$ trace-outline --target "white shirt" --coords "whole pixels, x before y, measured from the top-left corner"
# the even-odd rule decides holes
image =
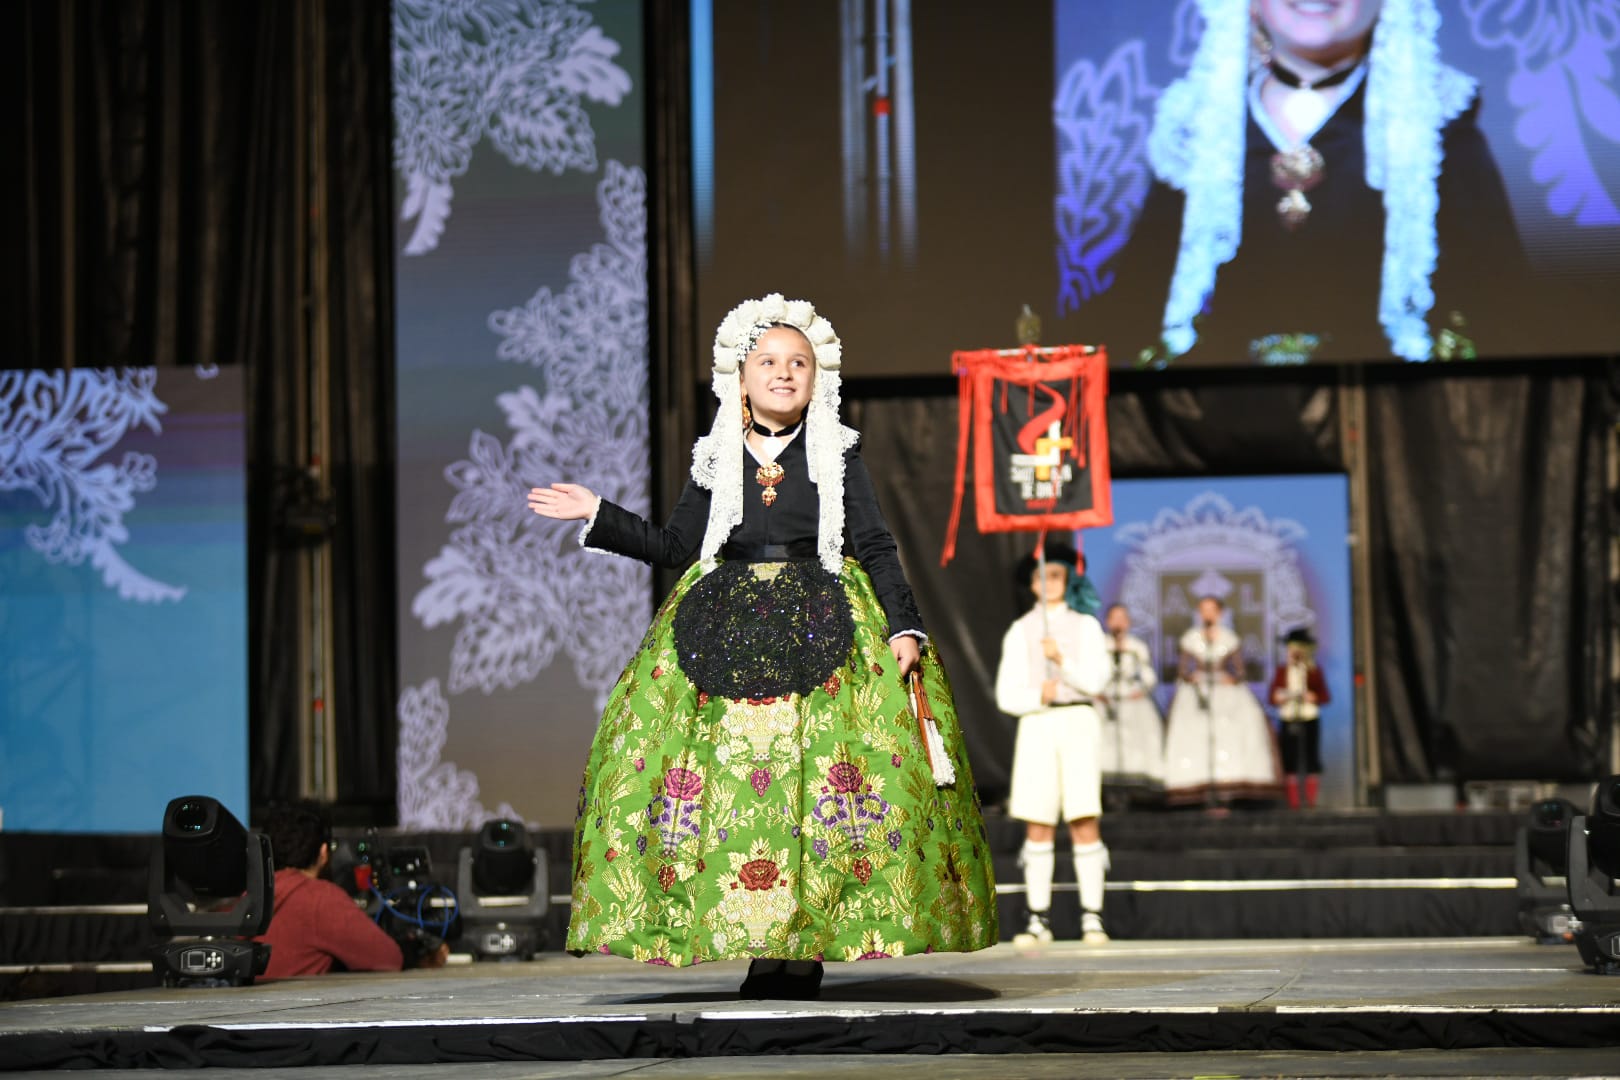
[[[1048,606],[1044,634],[1054,639],[1062,658],[1061,666],[1047,662],[1042,651],[1043,627],[1041,611],[1037,606],[1013,623],[1005,634],[996,679],[996,703],[1001,710],[1018,717],[1049,709],[1080,704],[1104,691],[1112,670],[1106,635],[1097,619],[1061,605]],[[1049,705],[1041,701],[1043,683],[1052,677],[1059,680],[1058,699]]]

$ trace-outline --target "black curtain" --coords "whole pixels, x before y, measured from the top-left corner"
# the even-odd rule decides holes
[[[8,299],[9,340],[26,344],[9,366],[54,367],[217,363],[262,366],[290,356],[297,325],[289,264],[295,227],[291,217],[292,5],[269,3],[180,5],[156,0],[30,0],[15,8],[23,30],[4,44],[14,101],[19,198],[5,200],[9,234],[0,289]]]
[[[381,823],[395,820],[397,726],[394,704],[398,690],[396,628],[394,312],[391,18],[387,0],[357,4],[312,3],[313,32],[324,39],[324,93],[318,103],[324,113],[326,141],[317,148],[326,165],[314,212],[325,213],[329,316],[324,330],[329,358],[331,480],[334,520],[329,546],[335,582],[333,611],[337,781],[335,798],[351,820]],[[286,790],[266,783],[265,791]]]
[[[335,566],[335,681],[326,704],[337,720],[338,799],[392,815],[393,769],[392,319],[389,10],[387,2],[329,5],[307,0],[180,4],[162,0],[26,0],[12,8],[20,28],[0,46],[17,165],[7,170],[4,233],[16,239],[0,255],[0,293],[10,365],[39,368],[214,364],[243,366],[247,389],[251,797],[255,804],[298,793],[301,716],[309,705],[298,675],[299,546],[324,543]],[[318,344],[328,356],[331,500],[315,506],[301,477],[309,466],[302,416],[312,391],[310,357]],[[330,531],[306,527],[331,515]]]
[[[1514,778],[1594,780],[1605,772],[1613,702],[1608,639],[1614,624],[1608,565],[1613,513],[1607,488],[1609,439],[1616,415],[1606,365],[1597,363],[1543,373],[1476,368],[1466,375],[1404,377],[1395,371],[1376,372],[1366,397],[1375,638],[1374,661],[1384,781]]]

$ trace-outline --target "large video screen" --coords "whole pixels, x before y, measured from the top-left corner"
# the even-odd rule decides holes
[[[713,327],[738,300],[776,290],[814,300],[846,340],[846,376],[944,373],[955,349],[1013,346],[1023,305],[1041,317],[1043,342],[1106,344],[1113,366],[1153,368],[1384,361],[1418,362],[1612,355],[1620,346],[1620,16],[1603,0],[1534,5],[1483,0],[1061,0],[996,6],[968,0],[843,0],[839,4],[785,5],[764,0],[698,0],[694,7],[694,179],[701,324]]]
[[[0,372],[0,828],[52,832],[154,832],[170,799],[190,792],[213,795],[245,821],[248,813],[247,612],[245,464],[242,371],[239,367]]]

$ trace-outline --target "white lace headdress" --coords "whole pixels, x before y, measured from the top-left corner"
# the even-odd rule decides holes
[[[1444,125],[1465,111],[1475,92],[1475,80],[1440,61],[1437,39],[1441,19],[1434,0],[1383,0],[1368,63],[1364,133],[1367,184],[1384,195],[1385,229],[1378,317],[1395,355],[1411,361],[1429,360],[1432,343],[1426,320],[1434,301],[1431,281],[1438,255],[1435,227]],[[1163,339],[1172,356],[1187,352],[1197,340],[1193,321],[1214,288],[1217,269],[1236,255],[1242,231],[1242,192],[1248,82],[1251,68],[1249,0],[1197,0],[1206,25],[1188,73],[1167,87],[1157,108],[1147,148],[1156,176],[1186,194],[1179,252],[1163,316]]]
[[[844,524],[844,461],[846,452],[856,443],[859,433],[839,423],[841,344],[829,321],[818,315],[809,301],[788,301],[777,292],[762,299],[744,301],[727,315],[716,331],[713,350],[713,390],[719,403],[712,430],[694,445],[691,474],[694,482],[712,492],[709,518],[699,557],[712,561],[743,517],[743,439],[740,372],[746,355],[764,332],[773,326],[790,326],[804,333],[812,347],[817,369],[804,427],[809,474],[819,493],[818,560],[830,574],[841,571]]]

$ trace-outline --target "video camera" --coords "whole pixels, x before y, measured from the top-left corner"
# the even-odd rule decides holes
[[[406,968],[414,967],[460,933],[459,904],[455,891],[435,878],[428,848],[411,844],[387,844],[373,828],[335,860],[337,882],[358,897],[364,897],[376,923],[400,946]]]

